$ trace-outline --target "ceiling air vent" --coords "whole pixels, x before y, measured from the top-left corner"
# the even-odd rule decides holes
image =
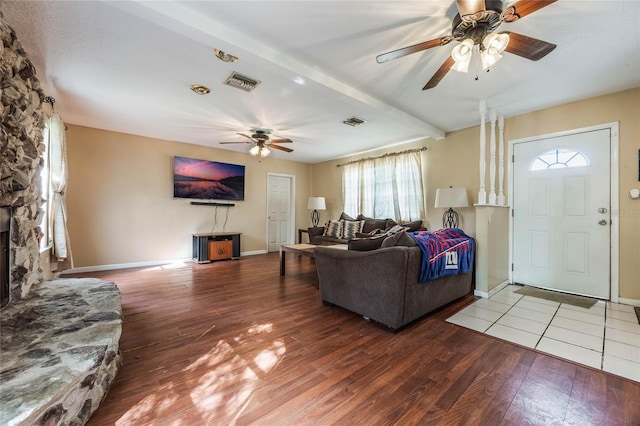
[[[356,117],[351,117],[343,121],[342,122],[342,123],[353,127],[360,125],[366,122],[366,121]]]
[[[224,84],[247,91],[248,92],[252,91],[255,87],[261,83],[260,81],[252,79],[235,72],[234,72],[225,80]]]

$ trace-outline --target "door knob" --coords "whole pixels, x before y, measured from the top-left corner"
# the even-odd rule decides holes
[[[607,211],[607,209],[605,208],[599,208],[598,211],[600,213],[606,213]]]
[[[599,225],[603,225],[603,226],[607,224],[607,220],[602,219],[602,221],[601,219],[598,223]]]

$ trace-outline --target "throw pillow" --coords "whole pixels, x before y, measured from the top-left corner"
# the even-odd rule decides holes
[[[342,212],[339,218],[339,220],[354,221],[356,221],[356,219],[351,217],[347,214],[344,212]]]
[[[342,238],[348,240],[355,238],[357,233],[361,232],[364,221],[353,221],[341,220],[342,224]]]
[[[385,238],[380,247],[382,248],[396,246],[403,246],[410,247],[417,246],[417,244],[411,236],[407,234],[405,230],[396,233],[392,235]]]
[[[415,221],[406,223],[402,223],[401,225],[406,228],[408,232],[414,232],[419,230],[422,225],[422,220],[417,220]]]
[[[369,251],[379,249],[385,238],[363,238],[361,239],[353,239],[348,242],[348,250],[365,251]]]
[[[323,236],[335,237],[336,238],[341,238],[342,232],[342,225],[343,221],[337,220],[329,220],[326,225],[324,231]]]

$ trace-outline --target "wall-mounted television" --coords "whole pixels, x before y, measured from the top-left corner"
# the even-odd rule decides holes
[[[173,162],[173,174],[174,198],[182,198],[204,200],[219,200],[240,201],[244,200],[245,184],[245,166],[220,162],[197,159],[175,156]]]

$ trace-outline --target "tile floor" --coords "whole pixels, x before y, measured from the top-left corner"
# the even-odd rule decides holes
[[[481,298],[446,320],[449,322],[531,348],[640,382],[640,326],[632,306],[599,301],[590,309],[545,300],[515,293],[522,286],[516,285],[509,285],[489,299]]]

